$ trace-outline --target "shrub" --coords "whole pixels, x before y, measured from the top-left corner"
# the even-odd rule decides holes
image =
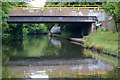
[[[104,32],[108,31],[106,27],[101,27],[96,31],[104,31]]]

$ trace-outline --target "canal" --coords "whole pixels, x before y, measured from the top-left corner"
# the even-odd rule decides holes
[[[58,38],[52,38],[47,35],[39,35],[35,36],[31,35],[33,36],[27,36],[22,40],[12,40],[7,42],[3,42],[3,65],[3,76],[5,76],[5,78],[94,78],[98,77],[101,78],[105,78],[118,77],[118,72],[117,68],[118,64],[118,59],[104,54],[100,54],[96,52],[93,52],[89,50],[85,49],[80,45],[74,44],[73,42],[65,40]]]

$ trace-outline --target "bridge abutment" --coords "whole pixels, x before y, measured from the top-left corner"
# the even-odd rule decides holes
[[[96,28],[95,23],[91,23],[91,27],[89,31],[89,35],[90,34],[96,31]]]

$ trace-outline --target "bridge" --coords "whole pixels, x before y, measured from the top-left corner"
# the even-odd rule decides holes
[[[43,23],[50,22],[54,23],[55,21],[55,23],[64,22],[85,22],[94,23],[98,20],[96,15],[94,14],[101,12],[102,10],[101,8],[100,10],[100,5],[47,5],[43,7],[33,7],[18,5],[20,6],[14,7],[13,6],[10,10],[9,18],[7,18],[7,22],[10,23],[33,23],[31,22],[36,23]]]

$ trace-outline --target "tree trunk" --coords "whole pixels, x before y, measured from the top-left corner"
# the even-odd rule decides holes
[[[118,32],[117,23],[115,14],[114,13],[113,20],[114,18],[115,27],[115,31]]]
[[[120,31],[120,21],[118,24],[118,31]]]
[[[117,23],[115,20],[115,28],[116,32],[118,32]]]

